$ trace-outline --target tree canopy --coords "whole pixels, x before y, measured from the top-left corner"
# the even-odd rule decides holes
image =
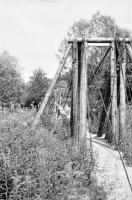
[[[92,16],[90,20],[87,20],[81,19],[73,24],[69,30],[67,35],[63,40],[60,45],[60,47],[58,50],[57,58],[58,57],[60,61],[60,59],[64,53],[65,50],[67,45],[68,39],[74,38],[78,38],[82,37],[83,38],[102,37],[115,37],[113,38],[123,37],[123,38],[131,36],[130,31],[129,31],[118,26],[113,18],[109,16],[101,14],[102,13],[98,12]],[[92,48],[89,55],[89,60],[92,56],[93,58],[98,60],[101,52],[96,48]],[[94,51],[96,55],[96,56],[93,55]],[[89,61],[91,61],[90,59]]]
[[[3,103],[8,104],[11,102],[15,103],[19,103],[21,102],[21,98],[23,91],[23,83],[19,69],[19,67],[17,59],[9,54],[8,52],[4,51],[0,56],[0,101]]]
[[[34,103],[36,106],[38,110],[38,105],[39,103],[44,97],[47,91],[49,84],[49,79],[47,77],[45,72],[40,68],[35,70],[34,71],[31,77],[30,78],[28,85],[27,83],[27,88],[26,103],[29,104]]]
[[[98,37],[96,38],[103,37],[112,37],[116,38],[121,37],[125,38],[126,37],[130,37],[131,35],[130,31],[123,29],[118,26],[113,18],[109,16],[101,14],[102,13],[98,12],[92,16],[90,20],[85,20],[81,19],[73,24],[69,30],[67,35],[62,42],[58,51],[58,57],[60,62],[60,59],[64,53],[68,42],[68,39],[75,38],[89,38]],[[87,48],[88,52],[88,80],[90,76],[91,78],[92,73],[94,73],[91,71],[96,69],[100,61],[107,49],[107,47],[89,47]],[[100,71],[98,75],[99,75],[98,83],[103,90],[104,86],[104,80],[109,76],[110,66],[110,62],[109,55],[105,61],[105,67]],[[69,80],[69,76],[67,76],[67,81]],[[67,62],[67,66],[69,66],[69,62]],[[64,74],[60,77],[65,77]],[[71,67],[71,63],[70,61],[70,65]]]

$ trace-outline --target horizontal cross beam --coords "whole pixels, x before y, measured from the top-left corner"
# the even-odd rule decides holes
[[[106,47],[104,46],[108,47],[111,46],[111,43],[87,43],[88,48],[89,46],[92,47]]]
[[[68,43],[73,43],[74,41],[81,42],[83,41],[89,43],[110,43],[116,41],[125,41],[127,43],[131,42],[132,40],[131,38],[72,38],[74,39],[69,39]]]

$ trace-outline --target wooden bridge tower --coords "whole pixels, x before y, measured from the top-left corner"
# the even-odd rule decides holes
[[[86,135],[86,126],[87,108],[87,99],[88,93],[87,95],[88,90],[87,83],[87,58],[86,53],[85,42],[79,42],[75,40],[73,43],[72,48],[73,60],[72,58],[73,66],[73,75],[72,94],[72,100],[71,119],[71,124],[72,136],[73,136],[79,140],[81,139],[85,139]]]
[[[108,50],[106,54],[110,51],[111,55],[110,78],[111,76],[111,95],[110,93],[111,103],[110,118],[111,122],[110,124],[112,133],[112,137],[118,144],[119,137],[117,134],[117,108],[118,104],[120,105],[119,112],[119,125],[121,134],[125,134],[126,109],[126,95],[125,86],[126,80],[125,76],[126,72],[126,52],[132,61],[132,50],[130,45],[131,39],[129,38],[120,38],[116,39],[112,38],[90,38],[92,39],[86,38],[84,39],[80,38],[69,40],[70,48],[67,49],[66,54],[63,58],[61,63],[58,69],[45,97],[35,118],[33,125],[35,126],[38,124],[40,117],[48,102],[51,94],[64,65],[69,54],[72,45],[72,67],[73,73],[72,90],[71,113],[71,135],[79,140],[85,139],[87,135],[89,138],[89,133],[87,129],[87,103],[88,93],[87,70],[88,66],[87,62],[88,60],[87,55],[86,46],[108,46]],[[106,56],[105,54],[98,67],[100,67],[104,61]],[[117,96],[119,90],[119,98],[120,96],[119,103]],[[119,87],[117,87],[117,80],[119,83]],[[107,114],[107,112],[105,117],[109,117]],[[119,71],[118,75],[117,73],[118,69]]]
[[[85,46],[87,43],[87,46],[108,46],[110,51],[110,64],[111,62],[110,71],[110,80],[111,94],[110,92],[111,104],[110,114],[111,115],[107,116],[107,110],[106,115],[110,121],[110,126],[112,137],[113,142],[117,145],[119,140],[119,136],[125,134],[126,109],[126,90],[125,86],[126,82],[125,78],[126,70],[126,51],[128,51],[130,58],[132,55],[132,51],[130,45],[130,38],[118,38],[117,40],[113,38],[100,38],[88,39],[84,39],[69,40],[69,43],[72,43],[72,52],[73,74],[72,97],[71,122],[72,137],[73,136],[79,140],[83,138],[89,137],[89,133],[86,128],[87,116],[87,100],[88,94],[87,71],[87,66],[88,68],[87,59],[87,54]],[[118,103],[119,105],[119,125],[117,118]],[[117,86],[117,79],[119,79],[119,89]],[[101,65],[104,61],[105,57],[102,58]],[[117,76],[117,70],[119,70],[119,76]],[[119,100],[117,97],[117,93],[119,93]],[[118,126],[120,134],[116,134],[118,133]]]

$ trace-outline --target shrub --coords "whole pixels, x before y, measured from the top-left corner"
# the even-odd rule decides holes
[[[96,158],[91,159],[91,153],[90,149],[83,144],[79,144],[77,145],[76,141],[67,138],[67,140],[60,140],[57,136],[52,134],[45,128],[40,126],[39,128],[33,129],[31,128],[32,118],[31,116],[35,114],[31,112],[24,112],[14,113],[5,118],[2,122],[0,126],[0,139],[1,137],[0,146],[1,153],[0,168],[0,173],[3,174],[1,182],[4,186],[4,190],[6,195],[2,199],[9,199],[40,200],[57,200],[76,199],[81,199],[81,196],[84,195],[89,197],[90,193],[90,187],[92,179],[91,176],[96,166],[95,161]]]
[[[70,138],[71,133],[70,132],[70,120],[64,117],[60,118],[56,118],[54,114],[53,113],[49,113],[48,109],[47,111],[45,111],[41,117],[41,122],[43,126],[44,127],[50,131],[48,132],[54,133],[52,134],[56,134],[56,137],[62,141],[63,141]]]
[[[132,106],[128,105],[127,107],[126,118],[126,128],[125,135],[120,135],[120,148],[123,153],[123,155],[125,159],[127,162],[127,164],[132,165],[132,122],[131,118],[132,112]]]

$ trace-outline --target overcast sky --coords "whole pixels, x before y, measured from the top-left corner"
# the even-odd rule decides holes
[[[58,64],[56,57],[57,50],[60,44],[73,22],[78,20],[81,18],[88,19],[99,10],[103,14],[109,15],[115,18],[116,21],[119,26],[124,27],[132,31],[132,0],[0,0],[0,53],[4,50],[6,50],[12,55],[16,56],[19,61],[19,63],[23,69],[23,74],[25,81],[28,81],[29,77],[34,69],[40,66],[47,74],[48,76],[52,78],[57,70]]]

